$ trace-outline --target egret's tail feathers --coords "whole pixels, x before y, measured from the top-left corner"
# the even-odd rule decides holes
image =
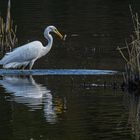
[[[3,65],[3,63],[0,59],[0,65]]]
[[[28,62],[21,63],[19,62],[13,62],[11,63],[10,63],[3,65],[3,68],[9,69],[10,68],[19,68],[23,66],[27,66],[28,64]]]
[[[13,62],[15,63],[10,63],[3,65],[3,68],[9,69],[7,68],[16,68],[17,67],[17,63]]]

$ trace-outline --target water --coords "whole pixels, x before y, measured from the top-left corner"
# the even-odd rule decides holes
[[[98,79],[99,77],[94,76],[90,77],[86,77],[81,81],[84,76],[79,77],[75,76],[51,76],[47,77],[39,76],[32,77],[20,76],[5,76],[0,80],[1,90],[3,91],[1,97],[1,108],[2,116],[6,116],[1,118],[1,129],[7,131],[9,130],[8,136],[1,133],[1,139],[8,139],[8,137],[15,139],[78,139],[92,139],[94,136],[94,139],[102,139],[100,138],[109,139],[120,137],[126,139],[131,138],[131,128],[129,127],[126,129],[128,118],[127,109],[124,108],[123,100],[121,91],[117,91],[117,92],[110,87],[104,88],[105,87],[87,86],[83,86],[84,83],[88,83],[89,85],[95,83],[99,84],[106,79],[108,79],[108,76],[102,76],[102,81],[98,81],[93,80],[94,78]]]
[[[18,30],[17,34],[19,38],[19,45],[35,40],[41,40],[45,46],[46,42],[43,36],[44,28],[49,25],[55,25],[61,33],[67,35],[66,41],[62,41],[54,35],[54,44],[50,53],[36,62],[34,66],[35,72],[33,75],[8,75],[3,73],[0,78],[0,139],[5,140],[75,140],[114,140],[118,139],[129,140],[139,140],[140,138],[139,97],[137,94],[130,94],[122,92],[120,86],[122,79],[121,75],[108,73],[102,74],[105,70],[122,72],[124,69],[124,62],[116,49],[119,46],[124,46],[124,40],[129,38],[132,33],[133,28],[128,6],[130,3],[139,14],[140,0],[127,0],[123,1],[107,0],[94,0],[90,1],[82,0],[73,0],[67,1],[63,0],[59,1],[55,0],[49,0],[39,1],[35,0],[25,1],[12,0],[12,14],[14,21],[18,26]],[[93,74],[89,75],[85,73],[81,75],[76,71],[78,74],[74,75],[73,71],[67,71],[68,70],[88,70],[92,70]],[[0,0],[0,10],[3,16],[6,11],[7,1]],[[46,71],[46,75],[38,74],[38,68],[42,72]],[[64,71],[59,70],[64,70],[68,73],[64,75]]]
[[[7,69],[9,70],[1,69],[0,70],[0,74],[3,75],[110,75],[119,74],[119,72],[110,70],[98,70],[82,69],[39,69],[37,70],[38,69],[33,70],[35,69],[31,70],[26,69],[24,70],[15,70]]]

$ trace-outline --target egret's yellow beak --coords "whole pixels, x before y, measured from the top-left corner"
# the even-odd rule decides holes
[[[63,38],[63,37],[61,33],[57,30],[55,32],[62,40]]]

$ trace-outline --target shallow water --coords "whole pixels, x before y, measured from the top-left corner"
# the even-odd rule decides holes
[[[36,62],[33,68],[34,68],[32,75],[17,75],[1,73],[0,82],[0,139],[5,140],[76,140],[114,140],[118,139],[129,140],[140,140],[140,123],[139,112],[140,108],[139,101],[139,96],[135,94],[130,94],[122,92],[120,86],[122,82],[122,76],[119,74],[104,73],[103,70],[119,72],[124,71],[124,62],[116,49],[119,46],[124,46],[124,40],[128,39],[133,29],[128,6],[130,3],[139,14],[140,12],[140,5],[139,0],[132,1],[128,0],[123,1],[107,0],[109,1],[101,0],[88,1],[84,0],[73,0],[67,1],[63,0],[59,1],[55,0],[46,0],[42,1],[32,0],[23,0],[25,1],[12,0],[12,14],[14,21],[18,26],[18,36],[20,45],[34,40],[41,40],[45,46],[46,42],[43,36],[44,28],[49,25],[55,25],[61,33],[67,35],[66,40],[62,41],[54,35],[54,44],[49,54]],[[7,2],[0,0],[0,10],[3,16],[6,10]],[[40,68],[43,73],[45,70],[47,75],[38,74]],[[86,70],[92,70],[92,74],[89,75]],[[65,70],[74,70],[72,71],[60,71]],[[82,70],[81,75],[78,70]]]
[[[1,134],[0,134],[2,139],[44,139],[86,139],[105,139],[110,139],[114,138],[119,137],[126,139],[130,138],[132,134],[130,126],[126,128],[127,123],[128,119],[128,109],[124,108],[123,95],[120,90],[113,90],[113,88],[109,86],[112,81],[107,80],[109,77],[107,76],[102,76],[102,82],[100,79],[101,77],[91,76],[87,77],[79,76],[50,76],[46,77],[42,76],[29,77],[23,76],[5,76],[0,80],[1,90],[1,96],[0,100],[1,106]],[[98,87],[93,85],[101,85],[105,79],[108,85],[106,88],[103,86]],[[110,80],[116,77],[110,76]],[[8,135],[3,135],[8,132]]]
[[[135,139],[135,136],[139,138],[139,124],[138,117],[139,99],[135,96],[131,96],[128,94],[124,94],[119,88],[114,90],[112,86],[112,81],[116,80],[117,84],[122,78],[117,76],[111,75],[103,75],[101,76],[46,76],[5,76],[1,77],[0,84],[1,93],[0,104],[0,110],[1,114],[0,121],[0,130],[0,135],[1,139],[30,139],[56,139],[61,140],[70,139],[89,140],[94,138],[95,140],[102,139],[106,139],[110,140],[115,139],[122,139],[126,140],[131,139]],[[104,81],[106,81],[106,86],[103,85]]]
[[[86,75],[84,76],[89,75],[108,75],[121,74],[121,72],[119,72],[111,70],[95,70],[91,69],[93,70],[89,69],[39,69],[27,70],[29,69],[22,70],[8,69],[4,70],[6,69],[0,69],[0,75],[45,75],[43,76],[47,75],[45,76],[50,75],[67,75],[65,76],[72,75]]]

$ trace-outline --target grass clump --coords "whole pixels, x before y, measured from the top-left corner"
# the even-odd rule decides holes
[[[11,14],[10,12],[11,8],[11,4],[10,0],[8,2],[7,14],[6,21],[3,20],[5,19],[0,16],[0,50],[1,54],[5,54],[5,52],[10,51],[17,45],[18,40],[16,36],[17,28],[18,27],[13,25],[13,20],[11,18]]]
[[[119,47],[117,48],[122,56],[126,63],[125,64],[125,73],[123,74],[124,78],[125,85],[126,84],[130,86],[132,84],[138,84],[140,80],[140,25],[139,18],[137,13],[134,14],[130,5],[130,10],[132,18],[134,28],[134,32],[132,36],[131,37],[131,41],[129,44],[127,41],[125,42],[126,46],[122,48]]]

